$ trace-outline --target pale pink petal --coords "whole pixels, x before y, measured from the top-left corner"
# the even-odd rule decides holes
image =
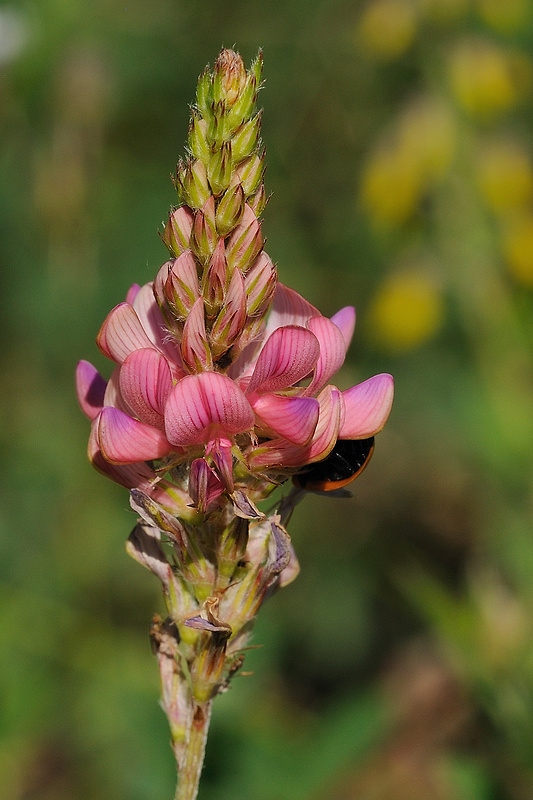
[[[368,438],[381,430],[385,424],[391,409],[394,389],[392,376],[386,373],[375,376],[347,390],[342,393],[345,410],[345,418],[338,437],[346,439]]]
[[[106,460],[118,464],[123,464],[149,460],[163,457],[172,451],[172,447],[160,430],[132,418],[118,409],[107,407],[100,413],[98,429],[98,442],[103,455]]]
[[[154,295],[152,281],[142,286],[135,299],[133,307],[151,344],[161,351],[169,360],[181,367],[181,359],[178,346],[166,327],[162,313]]]
[[[344,410],[340,391],[335,386],[326,386],[317,398],[320,405],[320,411],[319,420],[311,441],[307,445],[300,447],[289,443],[284,439],[279,438],[261,445],[250,451],[249,461],[252,468],[273,468],[298,467],[324,459],[333,448],[338,436],[344,417]]]
[[[121,366],[116,366],[111,375],[107,385],[104,397],[104,407],[110,406],[121,410],[131,415],[132,411],[122,396],[120,389],[120,374]]]
[[[199,374],[184,377],[170,392],[165,409],[165,421],[167,437],[174,445],[191,445],[205,443],[209,440],[225,434],[229,437],[252,428],[254,421],[253,410],[239,387],[227,376],[213,372],[204,372]]]
[[[231,493],[234,489],[232,445],[231,441],[225,437],[221,437],[211,441],[206,448],[206,457],[211,458],[218,475],[222,481],[227,491]]]
[[[320,346],[320,355],[317,362],[312,381],[304,392],[308,396],[312,396],[322,389],[343,364],[345,357],[345,342],[342,334],[338,327],[328,318],[322,316],[309,319],[308,328],[318,339]]]
[[[273,331],[279,327],[289,325],[294,325],[305,326],[309,319],[316,316],[321,316],[320,312],[311,304],[295,291],[278,282],[266,328],[266,336],[269,336]]]
[[[319,416],[319,403],[315,398],[299,397],[288,397],[272,394],[258,396],[252,406],[261,424],[276,435],[283,437],[295,444],[304,445],[310,440],[316,428]]]
[[[96,341],[99,348],[107,357],[121,364],[129,354],[137,349],[154,346],[145,331],[137,314],[130,303],[120,303],[107,316],[98,334]]]
[[[320,355],[320,345],[315,335],[305,328],[294,325],[290,325],[279,328],[272,333],[262,350],[257,360],[253,374],[247,388],[247,394],[254,392],[261,393],[279,391],[287,388],[308,375],[314,368]]]
[[[104,475],[120,485],[129,489],[139,488],[148,494],[172,513],[179,513],[181,518],[186,518],[190,513],[191,499],[187,493],[159,477],[145,462],[117,465],[106,461],[100,449],[98,438],[99,418],[95,418],[92,424],[88,445],[88,457],[93,466]]]
[[[346,306],[331,317],[331,321],[339,328],[344,338],[346,350],[348,350],[354,332],[356,317],[355,307],[351,306]]]
[[[135,351],[128,356],[121,367],[119,381],[121,395],[134,413],[140,420],[163,430],[164,426],[164,409],[166,400],[172,386],[172,379],[169,365],[164,356],[151,347]]]
[[[83,413],[91,420],[95,418],[103,406],[107,382],[90,362],[83,360],[78,363],[76,371],[76,388],[78,400]]]
[[[184,364],[188,367],[191,372],[198,372],[208,370],[212,368],[213,364],[212,356],[207,337],[205,322],[204,303],[203,298],[199,298],[194,304],[187,318],[184,326],[181,344],[181,353]]]
[[[135,283],[131,286],[126,295],[125,301],[128,303],[133,304],[136,297],[140,289],[140,285]]]

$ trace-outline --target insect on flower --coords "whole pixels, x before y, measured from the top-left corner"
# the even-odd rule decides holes
[[[329,455],[323,460],[312,464],[304,468],[291,479],[296,487],[310,491],[328,492],[337,490],[347,485],[359,476],[368,463],[374,451],[374,437],[355,440],[338,439]]]

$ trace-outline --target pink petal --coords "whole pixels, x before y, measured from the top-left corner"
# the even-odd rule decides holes
[[[112,464],[105,460],[98,443],[99,418],[94,420],[92,426],[88,446],[88,456],[91,463],[98,471],[118,484],[129,489],[139,488],[148,494],[172,513],[178,512],[185,519],[190,512],[191,500],[188,494],[165,480],[161,480],[157,474],[144,462],[120,465]]]
[[[139,284],[133,284],[128,291],[126,295],[125,301],[128,303],[133,304],[134,301],[140,289],[141,288]]]
[[[212,460],[216,471],[223,483],[227,491],[231,493],[234,489],[232,445],[231,441],[225,437],[221,438],[217,438],[209,442],[206,448],[206,456]]]
[[[320,354],[315,369],[313,379],[305,391],[306,396],[312,396],[322,389],[343,364],[345,357],[345,342],[342,334],[338,327],[326,317],[320,316],[309,320],[308,327],[317,338],[320,345]]]
[[[318,310],[295,291],[278,282],[275,293],[271,311],[268,320],[266,332],[267,337],[277,328],[288,325],[298,325],[304,327],[310,318],[321,315]]]
[[[128,356],[121,367],[119,381],[121,395],[134,413],[140,420],[163,430],[165,425],[163,416],[166,399],[172,387],[172,380],[170,368],[164,356],[151,347],[135,351]]]
[[[352,306],[346,306],[338,311],[336,314],[331,317],[331,321],[338,327],[342,334],[345,341],[346,350],[348,350],[353,334],[355,326],[356,316],[355,308]]]
[[[91,363],[83,360],[78,363],[76,371],[76,388],[78,400],[83,413],[91,420],[95,418],[103,406],[105,392],[107,383]]]
[[[319,416],[319,403],[315,398],[299,397],[288,397],[272,394],[266,394],[258,397],[252,404],[253,409],[262,424],[271,431],[295,444],[304,445],[310,440],[316,428]]]
[[[290,325],[276,329],[269,338],[258,357],[253,374],[247,389],[247,394],[254,392],[272,392],[281,390],[289,387],[309,374],[313,369],[320,355],[320,345],[315,335],[305,328],[294,325]]]
[[[107,316],[98,334],[96,341],[98,346],[105,355],[118,363],[122,363],[129,354],[137,349],[154,346],[145,332],[137,314],[129,303],[120,303]]]
[[[181,359],[178,346],[167,328],[160,308],[153,293],[153,286],[151,282],[142,286],[135,299],[133,307],[151,344],[161,351],[171,361],[181,368]]]
[[[116,366],[111,375],[107,385],[104,397],[104,407],[110,406],[121,410],[131,415],[132,411],[122,396],[120,389],[120,366]]]
[[[191,372],[198,372],[211,369],[213,365],[212,356],[207,337],[205,323],[204,302],[201,296],[194,304],[187,318],[184,326],[181,344],[181,351],[183,363],[188,367]]]
[[[230,436],[249,430],[253,427],[254,417],[251,407],[239,387],[227,376],[213,372],[204,372],[199,374],[184,377],[170,392],[165,409],[165,421],[167,437],[175,445],[193,445],[207,442],[218,434]]]
[[[284,439],[277,439],[255,448],[251,451],[249,459],[250,465],[254,468],[277,468],[296,467],[324,459],[332,449],[338,437],[339,431],[342,424],[344,412],[341,393],[335,386],[326,386],[317,398],[320,405],[320,411],[319,420],[311,441],[307,445],[300,447],[290,444]]]
[[[98,442],[103,455],[106,460],[118,464],[131,463],[159,458],[169,454],[173,449],[162,432],[155,428],[132,418],[118,409],[107,407],[101,411],[98,428]]]
[[[386,373],[375,376],[347,390],[342,393],[345,410],[345,418],[339,434],[340,438],[348,439],[367,438],[377,433],[383,428],[391,410],[394,389],[392,376]]]

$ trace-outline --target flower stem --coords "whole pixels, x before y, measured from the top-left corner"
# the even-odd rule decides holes
[[[211,713],[212,701],[201,704],[195,703],[191,726],[187,746],[176,753],[178,764],[178,783],[174,800],[196,800],[200,776],[202,769]]]

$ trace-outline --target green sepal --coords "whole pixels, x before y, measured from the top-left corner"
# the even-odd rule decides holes
[[[211,154],[208,164],[207,175],[213,194],[217,197],[229,187],[232,173],[232,147],[230,142],[224,142],[219,150]]]
[[[253,153],[258,145],[260,128],[261,124],[262,110],[240,127],[231,140],[232,146],[232,157],[234,163],[238,163]]]
[[[237,184],[228,188],[221,198],[216,209],[216,226],[218,234],[225,237],[237,226],[242,218],[244,210],[244,191],[241,184]]]

